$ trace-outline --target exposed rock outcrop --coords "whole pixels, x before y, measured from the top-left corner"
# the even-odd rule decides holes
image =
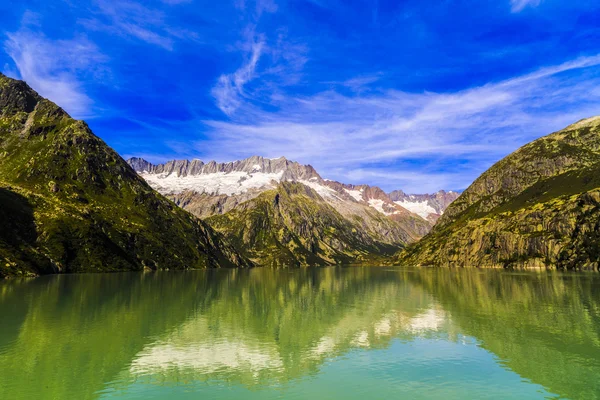
[[[455,266],[533,268],[597,269],[600,261],[600,159],[600,118],[594,117],[577,123],[526,145],[497,163],[482,175],[449,206],[432,231],[418,243],[401,253],[397,261],[404,264]]]

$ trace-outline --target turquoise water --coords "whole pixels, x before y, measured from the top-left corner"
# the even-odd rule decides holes
[[[497,271],[351,267],[292,270],[261,269],[54,276],[29,280],[0,282],[0,399],[322,399],[408,398],[413,399],[600,398],[600,279],[594,274],[524,273]]]

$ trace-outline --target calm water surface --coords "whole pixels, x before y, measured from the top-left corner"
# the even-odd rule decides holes
[[[521,273],[494,271],[394,268],[327,268],[294,270],[232,270],[56,276],[20,281],[0,282],[0,399],[362,399],[464,399],[551,398],[600,399],[600,277],[593,274]]]

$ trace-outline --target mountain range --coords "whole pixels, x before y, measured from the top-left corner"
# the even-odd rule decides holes
[[[163,194],[173,196],[187,193],[204,194],[217,197],[224,195],[229,200],[222,204],[223,208],[214,210],[209,207],[198,208],[195,212],[198,216],[203,217],[228,211],[239,203],[234,200],[251,198],[264,190],[276,187],[281,181],[299,182],[312,188],[325,198],[337,198],[366,204],[386,215],[403,214],[407,211],[416,214],[429,221],[435,222],[451,202],[457,198],[459,193],[451,191],[447,192],[443,190],[433,194],[406,194],[400,189],[387,194],[379,188],[366,185],[349,185],[322,178],[312,166],[290,161],[283,157],[272,159],[254,156],[243,160],[225,163],[210,162],[206,163],[200,160],[175,160],[162,164],[153,164],[141,158],[133,157],[127,161],[146,181]]]
[[[431,222],[395,203],[381,189],[364,186],[356,187],[322,179],[314,169],[282,158],[271,160],[258,157],[226,164],[179,161],[155,166],[140,159],[125,161],[90,130],[85,122],[75,120],[57,105],[41,97],[24,82],[0,75],[0,276],[32,276],[51,273],[221,267],[250,267],[255,265],[292,266],[374,262],[381,257],[390,255],[426,234],[432,226]],[[167,194],[173,201],[162,196],[158,191]]]
[[[375,186],[347,184],[325,179],[312,167],[282,158],[270,159],[257,156],[228,163],[176,160],[156,165],[138,157],[126,161],[96,136],[84,121],[73,120],[62,108],[35,93],[26,83],[0,75],[0,277],[29,276],[52,273],[263,266],[284,267],[343,264],[449,266],[520,268],[599,269],[600,261],[600,117],[590,118],[527,144],[489,168],[462,193],[440,191],[433,194],[407,194],[399,190],[388,193]]]
[[[243,160],[226,163],[180,160],[155,165],[141,158],[131,158],[128,162],[151,186],[183,208],[200,218],[230,239],[254,262],[260,265],[281,266],[321,265],[370,261],[395,251],[425,235],[450,201],[459,195],[454,192],[439,192],[433,195],[405,195],[398,190],[392,194],[396,200],[379,188],[366,185],[350,185],[322,178],[312,166],[299,164],[283,157],[272,159],[254,156]]]

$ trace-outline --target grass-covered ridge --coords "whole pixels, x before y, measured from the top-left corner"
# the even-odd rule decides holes
[[[401,245],[392,245],[376,238],[364,230],[359,221],[353,221],[344,217],[310,188],[300,183],[282,182],[277,189],[264,192],[256,198],[243,203],[228,213],[207,218],[206,222],[230,239],[235,246],[259,266],[284,267],[357,263],[376,263],[379,256],[391,254],[399,249]]]
[[[450,206],[429,235],[400,254],[396,261],[407,264],[488,267],[520,267],[574,269],[598,269],[600,264],[600,202],[600,118],[590,118],[528,144],[500,161],[483,174]]]
[[[249,265],[209,227],[155,192],[133,171],[119,155],[93,134],[85,122],[75,120],[54,103],[42,98],[23,82],[0,75],[0,277],[65,272],[108,271],[122,270],[199,268],[223,266]]]

